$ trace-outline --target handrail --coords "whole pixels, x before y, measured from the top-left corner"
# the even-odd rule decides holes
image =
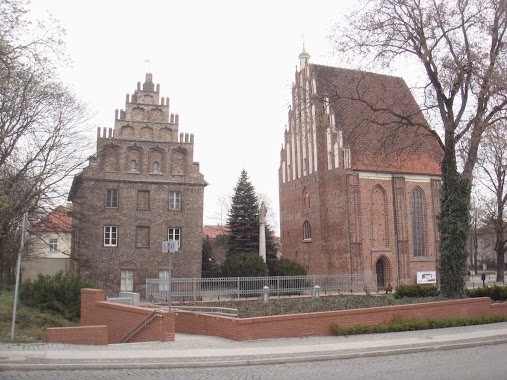
[[[238,318],[238,309],[236,308],[217,307],[207,306],[184,306],[172,305],[172,311],[176,311],[178,310],[183,311],[187,311],[196,313],[200,313],[217,315],[233,317]]]
[[[141,330],[146,327],[147,324],[156,317],[158,316],[156,309],[147,316],[137,325],[120,340],[120,343],[125,343],[128,341]]]

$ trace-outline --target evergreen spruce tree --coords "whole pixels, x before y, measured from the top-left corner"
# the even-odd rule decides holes
[[[215,264],[215,260],[213,256],[213,251],[211,242],[208,236],[203,240],[202,251],[202,277],[205,278],[215,277],[215,270],[216,272]]]
[[[274,232],[270,227],[271,226],[266,225],[266,262],[268,266],[269,274],[273,276],[275,263],[278,261],[277,252],[278,248],[274,238],[275,237]]]
[[[245,170],[243,170],[238,181],[233,193],[231,208],[229,211],[229,218],[227,223],[229,230],[229,237],[227,255],[238,253],[253,253],[258,254],[259,250],[259,204],[254,187],[251,183]]]

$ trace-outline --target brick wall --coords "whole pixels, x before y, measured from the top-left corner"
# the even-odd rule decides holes
[[[86,345],[103,345],[108,344],[108,328],[105,324],[101,326],[85,326],[61,328],[50,328],[46,329],[46,341],[50,343],[81,344]]]
[[[475,298],[469,299],[435,302],[425,304],[403,305],[364,309],[346,310],[339,311],[276,316],[240,319],[183,312],[176,313],[176,332],[204,335],[218,336],[239,341],[259,339],[332,335],[332,326],[336,324],[345,327],[386,323],[396,318],[411,319],[419,319],[453,317],[473,317],[493,315],[507,315],[507,304],[491,304],[490,298]]]
[[[174,341],[175,321],[175,315],[166,311],[156,311],[152,309],[104,302],[105,294],[103,290],[87,289],[81,289],[81,327],[46,329],[47,343],[92,344],[118,343],[143,321],[153,315],[155,316],[138,332],[127,342],[164,341]],[[89,333],[92,337],[88,337]]]

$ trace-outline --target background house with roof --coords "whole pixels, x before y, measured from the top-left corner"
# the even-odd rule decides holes
[[[39,274],[48,275],[53,275],[61,271],[68,273],[70,266],[72,223],[71,208],[64,206],[59,206],[43,219],[32,227],[29,231],[28,236],[27,249],[22,266],[22,281],[35,280]]]
[[[436,270],[439,242],[436,220],[440,210],[441,162],[443,153],[436,137],[426,129],[427,123],[406,84],[401,78],[353,70],[310,64],[308,52],[304,51],[300,56],[300,69],[296,71],[292,94],[292,105],[288,114],[288,123],[280,155],[279,179],[281,244],[283,256],[297,261],[309,268],[310,273],[376,273],[379,287],[401,283],[415,283],[417,271]]]

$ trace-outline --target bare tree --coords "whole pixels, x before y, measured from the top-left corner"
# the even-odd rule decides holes
[[[423,74],[423,109],[426,117],[433,125],[422,123],[414,124],[426,129],[435,136],[441,131],[442,135],[439,141],[444,153],[442,168],[443,181],[439,225],[441,241],[439,266],[442,294],[451,297],[461,297],[464,293],[464,275],[467,257],[466,246],[470,215],[469,211],[473,169],[477,162],[479,146],[485,131],[492,125],[506,117],[507,91],[505,33],[507,29],[507,1],[500,0],[365,0],[349,18],[350,25],[337,28],[335,35],[337,51],[348,55],[355,54],[387,67],[404,60],[417,74]],[[464,142],[465,148],[464,161],[457,163],[457,146]]]
[[[484,135],[479,151],[479,157],[476,170],[476,178],[483,188],[487,190],[493,199],[492,206],[488,209],[487,221],[493,226],[495,237],[495,248],[497,263],[497,282],[504,282],[505,258],[505,254],[507,251],[505,235],[505,221],[504,216],[506,211],[507,195],[507,130],[504,123],[499,123],[487,131]]]
[[[17,249],[15,235],[23,213],[28,211],[36,219],[47,213],[56,203],[61,202],[68,188],[66,181],[84,161],[87,141],[82,134],[84,124],[89,118],[86,109],[71,91],[56,80],[57,76],[54,63],[62,55],[61,32],[58,28],[48,27],[41,23],[32,26],[26,19],[28,0],[0,1],[0,257],[1,281],[8,282],[12,280],[12,270]]]

